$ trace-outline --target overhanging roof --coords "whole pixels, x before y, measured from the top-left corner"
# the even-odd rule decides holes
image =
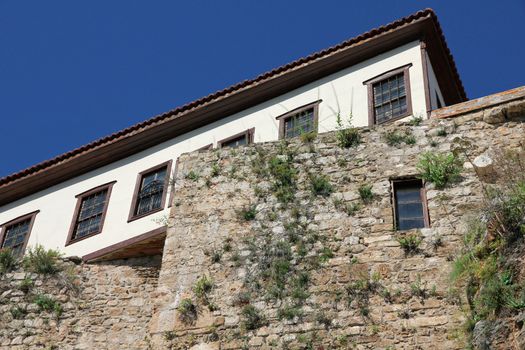
[[[379,27],[329,48],[315,53],[260,75],[254,79],[244,81],[147,120],[16,173],[0,179],[0,206],[134,154],[182,134],[258,104],[387,51],[414,40],[424,40],[446,104],[449,105],[465,101],[467,97],[455,65],[435,13],[430,9],[426,9],[383,26]]]

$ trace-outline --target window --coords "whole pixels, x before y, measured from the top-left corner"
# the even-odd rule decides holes
[[[322,100],[317,101],[295,109],[276,118],[279,122],[279,139],[296,137],[304,133],[313,132],[317,132],[318,126],[318,108],[319,104]]]
[[[77,202],[69,234],[66,242],[66,246],[70,244],[97,234],[102,232],[105,216],[108,208],[109,200],[112,188],[116,181],[99,186],[76,196]]]
[[[10,248],[16,256],[20,256],[24,253],[28,240],[36,215],[40,211],[36,211],[22,216],[3,224],[0,233],[0,248]]]
[[[403,118],[412,114],[410,91],[409,72],[410,64],[380,75],[363,83],[368,86],[369,122],[370,125],[379,124]]]
[[[255,128],[251,128],[243,132],[230,137],[226,139],[222,140],[218,142],[218,146],[219,148],[230,147],[234,148],[237,147],[244,145],[252,144],[253,142],[254,132]]]
[[[172,161],[168,161],[138,174],[128,222],[162,210],[164,209]]]
[[[392,182],[393,187],[395,219],[395,226],[397,230],[407,230],[415,228],[420,228],[429,227],[429,220],[424,187],[422,181],[418,179],[407,179],[405,180],[396,180]]]

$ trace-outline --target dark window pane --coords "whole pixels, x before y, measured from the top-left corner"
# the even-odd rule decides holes
[[[238,137],[221,143],[221,147],[232,147],[232,148],[248,144],[248,135],[242,135]]]
[[[416,201],[420,201],[420,189],[418,188],[401,188],[396,190],[397,201],[401,203]]]
[[[407,103],[404,79],[404,73],[399,73],[399,74],[376,83],[372,86],[374,97],[374,110],[376,123],[381,123],[402,115],[406,113],[407,109]]]
[[[421,202],[417,202],[419,203],[401,204],[398,203],[398,207],[399,217],[402,218],[419,218],[423,217],[423,210]]]
[[[80,238],[90,234],[99,232],[101,228],[102,218],[107,199],[108,190],[107,188],[85,197],[81,199],[80,208],[72,237],[72,239]]]
[[[19,222],[7,227],[5,231],[5,236],[4,240],[2,244],[2,248],[10,248],[15,255],[21,255],[22,251],[26,237],[29,232],[30,222],[31,224],[31,218],[23,221]]]
[[[422,219],[405,220],[401,220],[399,223],[398,228],[400,230],[407,230],[417,228],[421,228],[425,227],[424,220],[424,219],[420,218]]]
[[[135,215],[142,215],[157,209],[161,208],[167,172],[167,168],[165,167],[146,174],[142,176],[141,182],[141,186],[138,193]]]
[[[422,201],[421,190],[423,185],[421,180],[408,180],[410,181],[394,182],[394,193],[396,220],[396,225],[398,230],[406,230],[414,228],[421,228],[425,227],[425,215],[424,206]]]
[[[312,108],[296,114],[289,117],[284,120],[284,134],[285,138],[289,138],[298,136],[302,134],[314,131],[315,126],[314,123],[314,109]]]

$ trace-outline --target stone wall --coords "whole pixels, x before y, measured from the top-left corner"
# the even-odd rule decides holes
[[[446,108],[447,113],[433,113],[434,118],[417,125],[402,122],[357,130],[362,142],[347,149],[339,145],[336,132],[295,139],[288,143],[269,143],[245,147],[191,153],[180,157],[173,205],[163,256],[120,260],[91,264],[76,264],[67,259],[61,262],[62,272],[54,276],[37,275],[20,269],[0,276],[0,349],[365,349],[465,349],[463,300],[450,288],[449,277],[451,262],[460,247],[465,223],[481,204],[483,182],[490,182],[498,151],[525,147],[525,99],[522,90],[489,99],[489,106],[473,102]],[[394,231],[391,180],[418,175],[417,163],[422,153],[455,154],[462,159],[460,179],[440,190],[431,183],[424,184],[431,227],[403,232]],[[525,344],[524,315],[479,324],[474,342],[481,348],[505,348],[509,344]],[[44,294],[60,305],[46,312],[34,302]],[[407,249],[407,237],[412,239],[413,249]]]
[[[174,203],[164,251],[155,310],[150,327],[154,348],[195,349],[299,348],[416,349],[464,349],[465,341],[460,331],[463,320],[460,301],[449,289],[450,263],[459,248],[466,219],[479,205],[482,198],[480,176],[491,167],[495,150],[517,148],[524,142],[523,99],[479,110],[451,119],[432,119],[415,126],[400,122],[375,128],[359,128],[362,143],[355,147],[343,148],[338,146],[336,133],[320,134],[316,139],[298,138],[288,143],[275,143],[187,154],[180,158]],[[425,183],[431,227],[407,232],[396,232],[393,228],[391,179],[417,176],[416,164],[422,153],[427,152],[448,154],[454,152],[463,159],[460,180],[442,189]],[[280,166],[297,173],[295,184],[284,188],[293,199],[283,205],[283,188],[276,185],[275,169]],[[408,236],[421,241],[413,251],[404,251],[398,239]],[[371,185],[372,198],[363,200],[359,190]],[[386,140],[393,135],[400,137],[398,145],[389,145]],[[203,281],[212,281],[211,291],[202,292]],[[317,195],[312,190],[312,179],[318,184]]]
[[[23,271],[21,268],[0,277],[0,349],[147,349],[149,345],[148,325],[151,317],[154,298],[152,296],[156,289],[160,264],[160,256],[153,257],[121,260],[103,263],[77,265],[67,260],[61,262],[62,270],[58,275],[45,276]],[[40,295],[50,296],[59,306],[54,310],[41,310],[34,300]],[[31,284],[27,289],[22,285]]]

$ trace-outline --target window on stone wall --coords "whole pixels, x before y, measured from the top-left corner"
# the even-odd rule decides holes
[[[169,161],[149,169],[138,174],[129,217],[127,222],[138,219],[153,213],[163,210],[166,198],[171,167],[171,161]]]
[[[318,106],[321,100],[315,102],[295,109],[276,118],[279,120],[279,139],[296,137],[304,133],[317,132],[318,126]]]
[[[108,207],[111,191],[115,181],[110,183],[99,186],[76,196],[77,198],[77,202],[72,223],[66,244],[67,245],[92,236],[102,232],[104,221]]]
[[[34,222],[35,217],[38,212],[37,210],[36,212],[30,213],[10,221],[2,225],[2,228],[0,232],[0,248],[8,248],[12,250],[15,255],[20,256],[23,254]]]
[[[407,65],[382,74],[363,83],[368,87],[369,125],[379,124],[403,118],[411,114],[410,82],[409,77],[409,69],[411,65]]]
[[[218,147],[221,148],[229,147],[233,148],[253,143],[254,132],[255,128],[252,128],[222,140],[218,141]]]
[[[422,180],[416,179],[403,179],[392,181],[394,207],[395,215],[395,228],[398,230],[407,230],[417,228],[429,227],[428,208],[427,210],[425,191]]]

